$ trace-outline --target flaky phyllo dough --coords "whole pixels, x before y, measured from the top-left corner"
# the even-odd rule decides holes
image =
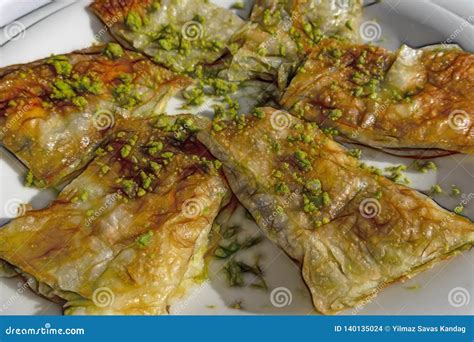
[[[474,55],[453,46],[436,46],[415,50],[403,45],[396,54],[372,45],[358,45],[330,39],[321,42],[311,53],[287,89],[280,103],[293,114],[304,119],[317,122],[323,128],[334,128],[341,132],[345,137],[373,147],[435,149],[468,153],[474,153]]]
[[[193,71],[197,65],[214,62],[225,53],[230,38],[245,22],[231,11],[203,0],[96,0],[91,5],[92,9],[107,26],[109,26],[114,37],[124,44],[148,55],[155,61],[180,72]]]
[[[474,224],[467,219],[445,210],[423,194],[370,172],[359,165],[358,160],[350,156],[344,148],[321,132],[314,123],[304,122],[283,111],[270,108],[256,109],[253,116],[234,120],[216,120],[211,124],[200,122],[207,129],[198,132],[198,138],[223,165],[226,177],[233,191],[241,202],[251,213],[263,231],[301,265],[304,278],[312,293],[314,305],[319,312],[329,314],[365,303],[372,298],[384,287],[393,282],[407,278],[443,259],[471,246],[474,242]]]
[[[97,156],[84,172],[64,189],[56,200],[46,209],[28,212],[0,229],[0,258],[9,263],[15,270],[30,279],[29,283],[40,295],[64,301],[65,314],[166,314],[169,302],[175,294],[183,292],[179,285],[185,280],[199,276],[203,269],[203,256],[206,251],[208,236],[213,220],[228,199],[229,191],[216,163],[199,143],[189,136],[193,129],[192,121],[183,117],[160,116],[146,121],[129,121],[114,135],[109,144],[97,151]]]
[[[233,55],[231,64],[228,71],[228,77],[232,80],[242,80],[256,78],[275,81],[283,88],[299,63],[304,59],[307,53],[325,37],[333,37],[355,41],[359,41],[358,30],[362,15],[362,2],[358,0],[341,1],[337,0],[328,0],[324,1],[314,0],[258,0],[252,9],[250,20],[245,26],[232,37],[231,51]]]
[[[26,183],[40,187],[53,186],[73,178],[93,157],[94,150],[110,135],[119,120],[137,117],[144,117],[163,112],[170,97],[192,81],[186,77],[181,76],[156,65],[140,54],[122,49],[118,44],[112,43],[107,46],[95,47],[63,55],[54,56],[31,63],[11,66],[0,69],[0,143],[10,151],[31,170]]]

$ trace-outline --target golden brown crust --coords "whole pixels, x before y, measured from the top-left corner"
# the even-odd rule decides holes
[[[169,95],[190,83],[190,79],[176,74],[151,62],[141,54],[126,50],[120,57],[112,58],[105,56],[105,46],[100,46],[73,52],[65,55],[49,57],[32,63],[10,66],[0,70],[0,142],[30,168],[34,178],[41,180],[43,186],[55,185],[68,178],[88,162],[94,149],[108,136],[116,119],[135,113],[142,106],[149,108],[147,112],[153,112],[153,103],[158,108],[160,103],[165,103]],[[101,126],[97,118],[110,121],[108,126]],[[138,90],[141,91],[140,100],[133,95]]]
[[[315,49],[299,73],[293,80],[281,100],[282,105],[296,115],[324,126],[338,129],[348,138],[376,147],[417,148],[433,148],[470,153],[474,153],[474,100],[471,95],[474,89],[474,55],[455,49],[417,51],[404,47],[395,55],[381,48],[361,45],[353,45],[333,40],[325,40]]]
[[[375,297],[382,288],[393,282],[410,277],[440,261],[470,247],[474,242],[474,224],[468,219],[443,209],[432,200],[419,192],[393,182],[364,168],[341,146],[328,137],[313,123],[302,121],[281,110],[261,107],[254,115],[234,120],[216,120],[210,132],[205,130],[198,133],[198,137],[222,163],[229,184],[241,203],[249,210],[263,231],[292,257],[302,263],[303,276],[311,291],[316,309],[325,314],[332,314],[343,309],[362,305]]]
[[[97,155],[80,176],[65,188],[48,208],[28,212],[3,227],[0,232],[0,257],[49,288],[46,294],[48,298],[60,297],[67,301],[65,314],[165,314],[170,299],[191,270],[191,274],[202,271],[202,259],[207,247],[207,238],[213,220],[228,197],[228,189],[224,179],[215,166],[207,151],[191,137],[193,123],[188,116],[169,117],[161,116],[151,120],[128,120]],[[110,295],[109,302],[103,303],[100,297]]]

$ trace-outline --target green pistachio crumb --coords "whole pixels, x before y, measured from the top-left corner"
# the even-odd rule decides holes
[[[88,102],[84,97],[80,96],[76,97],[75,96],[72,100],[72,103],[76,106],[80,108],[85,108],[83,107],[87,106]]]
[[[264,117],[265,115],[263,110],[259,108],[257,108],[253,111],[253,115],[259,119],[265,118]]]
[[[141,188],[138,188],[137,195],[139,197],[143,197],[146,193],[146,192],[143,188],[139,187]]]
[[[464,206],[461,204],[460,204],[454,208],[453,211],[457,214],[459,215],[462,214],[463,210],[464,210]]]
[[[107,165],[102,165],[100,169],[101,174],[103,175],[107,174],[110,170],[110,167]]]
[[[137,13],[133,11],[132,11],[127,14],[125,22],[128,27],[133,31],[136,32],[140,30],[143,24],[141,16]]]
[[[137,237],[136,242],[140,247],[145,247],[149,245],[154,234],[153,233],[151,230],[146,233],[141,235],[142,236]]]
[[[432,186],[430,190],[430,194],[436,195],[439,194],[443,193],[443,190],[439,184],[436,184]]]
[[[154,141],[149,144],[148,145],[148,153],[153,156],[155,156],[162,150],[164,146],[162,142],[160,141]]]
[[[125,158],[129,156],[132,149],[132,146],[128,144],[126,144],[121,148],[120,153],[122,158]]]
[[[415,161],[414,166],[414,168],[420,172],[425,173],[426,173],[430,170],[436,171],[437,169],[437,165],[432,161],[425,162]]]
[[[311,166],[311,164],[309,160],[306,152],[299,150],[297,150],[294,154],[295,159],[297,160],[298,164],[302,169],[306,170],[310,168]]]
[[[361,158],[362,154],[362,150],[357,148],[355,148],[350,150],[349,150],[348,154],[353,157],[359,159]]]
[[[243,2],[241,1],[237,1],[239,2],[235,2],[231,7],[233,9],[244,9],[245,6]]]
[[[150,164],[150,166],[156,174],[158,172],[161,170],[162,166],[158,163],[154,161],[151,161]]]
[[[457,186],[453,184],[451,187],[451,196],[456,197],[460,196],[462,192],[460,188]]]
[[[286,194],[290,192],[290,190],[288,186],[284,183],[282,182],[278,182],[275,186],[275,190],[277,194]]]
[[[71,73],[73,68],[69,61],[69,59],[65,56],[57,56],[53,57],[48,60],[48,64],[50,64],[54,67],[57,74],[61,76],[69,76]]]
[[[124,52],[122,48],[119,44],[112,42],[111,42],[107,44],[107,46],[104,52],[107,57],[111,59],[114,59],[122,57],[124,54]]]
[[[341,110],[339,109],[333,109],[328,112],[328,116],[331,120],[335,121],[339,120],[342,116],[343,114]]]
[[[53,82],[52,93],[50,96],[52,99],[65,100],[72,99],[76,94],[72,87],[67,83],[62,80],[58,79]]]
[[[29,187],[33,186],[34,182],[34,176],[31,170],[29,170],[26,175],[25,178],[24,184]]]

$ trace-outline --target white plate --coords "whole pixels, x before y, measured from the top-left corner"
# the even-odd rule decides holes
[[[222,275],[220,262],[213,262],[210,267],[211,280],[194,287],[185,298],[176,301],[171,308],[173,314],[245,314],[259,313],[282,314],[306,314],[313,313],[310,297],[297,268],[282,251],[267,240],[242,255],[244,259],[250,260],[259,255],[268,290],[263,290],[250,287],[236,289],[228,287]],[[365,8],[366,21],[375,22],[380,38],[377,43],[394,50],[403,42],[415,47],[451,40],[474,52],[474,4],[470,1],[396,1],[386,1]],[[381,292],[375,300],[362,308],[347,310],[342,314],[473,314],[474,290],[474,249],[439,265],[409,281],[393,285]],[[39,21],[44,15],[45,8],[41,8],[42,14],[34,13],[20,20],[28,29],[0,48],[0,67],[27,62],[50,55],[87,47],[95,41],[95,36],[103,27],[102,23],[85,9],[88,2],[81,1],[64,8]],[[449,192],[450,184],[458,184],[465,196],[456,199],[445,195],[434,197],[440,204],[452,210],[461,201],[466,202],[465,214],[474,220],[474,156],[456,155],[436,159],[439,170],[425,174],[410,173],[411,186],[425,192],[434,184],[438,183]],[[24,168],[4,150],[0,150],[1,223],[6,223],[11,203],[18,200],[31,203],[34,208],[45,207],[56,194],[52,191],[39,191],[22,186]],[[33,294],[18,278],[10,279],[0,279],[0,314],[61,314],[59,306]],[[363,159],[379,166],[386,166],[390,164],[409,164],[411,160],[396,158],[372,149],[364,149]],[[258,228],[243,216],[243,210],[239,210],[231,223],[243,226],[242,234],[258,234]],[[215,0],[221,6],[229,6],[235,1]],[[228,307],[241,302],[242,309],[238,310]],[[443,6],[453,7],[453,12],[447,11]],[[251,8],[249,2],[245,9]]]

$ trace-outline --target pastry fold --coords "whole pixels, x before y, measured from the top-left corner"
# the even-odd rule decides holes
[[[315,47],[286,90],[280,102],[291,113],[306,120],[313,121],[324,128],[335,128],[346,138],[377,148],[401,148],[434,149],[474,154],[474,100],[472,96],[474,89],[474,57],[472,53],[466,52],[455,46],[438,46],[416,49],[403,46],[395,53],[370,45],[358,45],[330,39],[323,41]]]
[[[137,117],[143,117],[164,112],[169,98],[191,81],[153,63],[140,54],[122,49],[118,44],[113,43],[106,46],[95,47],[63,55],[54,56],[31,63],[6,67],[0,70],[0,143],[10,151],[31,170],[26,183],[40,187],[54,186],[71,179],[93,158],[95,149],[110,135],[119,120]]]
[[[443,259],[470,247],[474,242],[474,224],[466,218],[441,208],[433,200],[414,190],[395,183],[362,167],[344,148],[320,131],[316,124],[302,121],[286,112],[267,107],[256,110],[253,116],[238,118],[234,120],[215,120],[211,126],[198,132],[198,138],[223,165],[224,172],[233,192],[253,216],[261,229],[291,257],[301,264],[304,279],[311,291],[315,308],[321,313],[332,314],[344,309],[364,304],[390,283],[408,278]]]
[[[90,5],[93,11],[110,29],[115,38],[123,44],[131,47],[150,56],[153,60],[179,72],[193,71],[197,65],[213,63],[225,53],[230,38],[245,22],[230,10],[222,8],[204,0],[169,0],[155,1],[147,0],[143,1],[131,0],[96,0]]]
[[[256,78],[271,81],[276,81],[282,90],[287,86],[287,82],[293,74],[296,68],[304,59],[307,53],[325,37],[336,37],[354,42],[359,41],[358,30],[362,15],[362,2],[358,0],[343,1],[337,0],[320,1],[316,0],[258,0],[252,10],[249,23],[232,37],[233,49],[233,55],[228,74],[230,80],[242,80]]]
[[[230,195],[225,179],[220,174],[217,164],[203,147],[190,136],[194,126],[188,117],[160,116],[150,120],[130,120],[113,136],[107,146],[97,151],[97,156],[77,178],[64,188],[55,201],[45,209],[27,212],[0,229],[0,258],[12,265],[17,272],[30,279],[29,285],[41,295],[64,302],[65,314],[111,314],[134,315],[166,313],[171,300],[182,293],[182,282],[203,275],[203,256],[207,250],[209,230],[221,207],[226,204]]]

